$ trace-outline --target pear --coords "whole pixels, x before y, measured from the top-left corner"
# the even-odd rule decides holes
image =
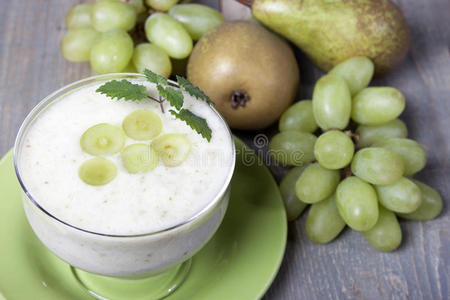
[[[382,75],[389,72],[404,59],[409,48],[410,38],[409,29],[404,16],[397,6],[389,0],[252,0],[237,0],[247,5],[251,5],[254,17],[267,27],[285,37],[296,45],[323,71],[328,71],[337,64],[353,56],[367,56],[374,62],[376,75]]]
[[[258,24],[247,21],[237,21],[224,23],[203,36],[195,46],[188,62],[187,71],[188,79],[206,93],[215,103],[216,107],[232,128],[247,130],[262,129],[275,122],[293,101],[299,85],[299,69],[292,49],[288,43]]]

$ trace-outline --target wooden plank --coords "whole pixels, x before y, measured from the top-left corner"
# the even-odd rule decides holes
[[[306,239],[304,232],[305,215],[289,225],[289,238],[285,258],[277,278],[263,299],[448,299],[450,294],[450,219],[447,205],[438,220],[423,223],[401,222],[404,240],[400,249],[392,253],[381,253],[373,250],[357,232],[346,229],[337,241],[325,246],[314,245]],[[59,52],[59,42],[65,32],[64,16],[68,9],[80,1],[35,0],[31,1],[14,1],[0,0],[0,148],[0,155],[4,154],[12,145],[19,126],[30,109],[46,95],[70,82],[89,76],[91,72],[86,64],[66,62]],[[427,149],[429,161],[427,168],[419,174],[419,178],[437,188],[447,204],[449,194],[450,138],[450,60],[449,55],[450,33],[450,3],[446,0],[398,0],[399,4],[405,13],[410,24],[412,35],[412,48],[405,62],[392,74],[373,83],[377,85],[392,85],[403,91],[407,99],[407,108],[402,118],[407,123],[411,137],[421,142]],[[315,81],[321,74],[298,50],[296,54],[301,68],[301,84],[297,99],[310,99]],[[256,134],[262,133],[270,137],[278,131],[275,125],[262,132],[235,132],[260,154],[270,167],[278,181],[286,170],[273,164],[265,154],[266,147],[257,147],[253,140]]]

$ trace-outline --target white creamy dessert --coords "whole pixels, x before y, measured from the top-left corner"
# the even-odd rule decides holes
[[[162,104],[166,113],[162,113],[159,103],[151,100],[133,101],[113,100],[94,91],[103,83],[97,78],[122,79],[119,75],[108,75],[80,82],[81,88],[66,87],[59,91],[60,97],[39,105],[37,117],[26,120],[18,138],[15,155],[17,172],[24,188],[24,208],[32,228],[44,244],[57,255],[72,265],[90,272],[115,276],[127,276],[158,272],[175,265],[190,257],[204,245],[218,228],[226,209],[229,196],[229,183],[234,167],[234,146],[228,127],[221,117],[204,102],[184,93],[184,107],[206,119],[213,133],[210,143],[182,121],[177,119],[167,111],[171,108],[167,101]],[[94,157],[80,149],[80,138],[89,127],[101,123],[107,123],[121,127],[122,122],[127,115],[139,109],[145,109],[157,113],[162,121],[162,135],[168,133],[178,133],[187,137],[192,145],[189,155],[178,167],[167,167],[160,161],[155,169],[145,173],[129,174],[122,164],[120,153],[105,156],[117,166],[117,176],[109,183],[99,186],[88,185],[79,178],[78,169],[83,162]],[[129,79],[135,83],[145,84],[150,94],[157,97],[155,86],[140,79]],[[136,141],[128,137],[125,145],[136,143],[151,143],[151,141]],[[30,201],[29,195],[42,209]]]

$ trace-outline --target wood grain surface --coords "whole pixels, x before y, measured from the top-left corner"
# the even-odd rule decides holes
[[[381,253],[374,250],[358,232],[346,229],[336,241],[324,246],[313,245],[306,237],[304,231],[305,215],[295,222],[290,223],[286,254],[279,274],[263,299],[450,299],[450,219],[448,207],[450,191],[450,35],[450,0],[397,0],[396,2],[404,12],[411,27],[412,39],[411,50],[406,60],[394,73],[375,81],[372,85],[391,85],[403,91],[407,100],[406,110],[401,117],[408,125],[410,136],[424,145],[428,154],[428,166],[416,177],[435,187],[443,197],[445,206],[441,215],[435,220],[427,222],[401,222],[403,233],[403,242],[400,248],[392,253]],[[59,51],[59,43],[65,32],[64,17],[68,9],[81,1],[35,0],[18,1],[0,0],[0,156],[12,147],[16,133],[23,119],[33,106],[53,91],[69,83],[90,75],[91,71],[86,63],[72,63],[64,60]],[[298,50],[297,56],[301,71],[301,82],[298,99],[310,99],[314,83],[321,74]],[[262,132],[234,132],[264,157],[264,149],[253,142],[256,134],[264,134],[270,137],[277,132],[276,125]],[[267,161],[278,181],[286,170],[273,165]],[[212,6],[217,6],[216,2],[208,1]]]

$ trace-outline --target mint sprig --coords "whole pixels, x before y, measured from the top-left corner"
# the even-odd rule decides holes
[[[180,76],[176,76],[179,88],[172,87],[167,79],[145,68],[143,73],[148,81],[155,84],[159,94],[159,99],[155,98],[148,94],[145,85],[134,84],[124,79],[120,81],[114,80],[107,82],[98,88],[96,92],[103,94],[113,99],[121,99],[135,101],[139,101],[146,98],[156,101],[161,105],[161,109],[164,114],[164,111],[162,103],[167,100],[171,106],[176,110],[171,109],[170,113],[178,119],[183,121],[194,130],[209,142],[212,136],[212,130],[208,125],[206,119],[202,118],[191,111],[183,108],[184,102],[184,96],[181,90],[182,89],[192,96],[209,104],[214,104],[209,97],[191,83],[185,78]]]

